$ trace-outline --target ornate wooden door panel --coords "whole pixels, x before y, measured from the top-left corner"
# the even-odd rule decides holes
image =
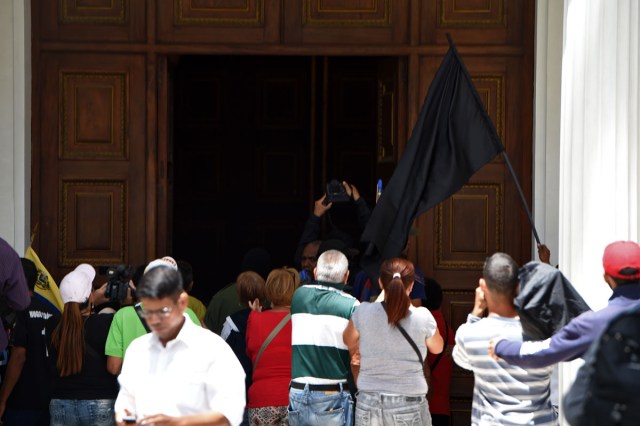
[[[146,9],[145,1],[141,0],[132,1],[128,0],[52,0],[48,1],[38,1],[32,5],[34,17],[40,20],[40,29],[43,40],[62,41],[100,41],[105,42],[121,41],[137,42],[144,41],[146,24],[145,19]]]
[[[156,1],[158,21],[158,29],[157,38],[164,42],[211,43],[276,43],[280,40],[281,10],[279,1],[259,0],[177,0],[173,1]]]
[[[39,246],[44,259],[58,261],[55,265],[47,264],[57,278],[82,261],[95,265],[145,261],[145,251],[145,100],[144,57],[132,55],[89,55],[47,54],[41,59],[45,72],[40,100],[42,113],[40,139],[42,171],[40,193],[40,210],[33,213],[44,232],[39,233]]]
[[[342,44],[347,38],[350,44],[363,45],[396,45],[408,43],[409,37],[409,2],[405,0],[295,0],[287,3],[284,13],[284,39],[285,43],[326,44]]]

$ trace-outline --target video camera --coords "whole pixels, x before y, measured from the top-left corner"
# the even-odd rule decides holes
[[[108,276],[108,281],[104,296],[108,297],[111,302],[116,302],[121,303],[126,299],[130,288],[129,283],[135,271],[134,267],[126,265],[118,265],[114,266],[99,266],[98,269],[99,274]],[[135,290],[131,288],[131,297],[135,299]]]
[[[323,203],[326,205],[330,203],[348,202],[352,199],[347,193],[345,188],[343,184],[337,180],[333,179],[327,184],[326,189],[326,197]]]

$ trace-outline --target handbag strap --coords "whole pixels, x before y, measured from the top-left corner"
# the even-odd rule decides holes
[[[445,353],[448,344],[449,334],[448,325],[447,320],[443,318],[444,319],[445,327],[445,337],[444,344],[442,352],[438,355],[434,361],[430,366],[431,372],[435,369]]]
[[[278,324],[271,332],[265,340],[262,345],[256,356],[255,360],[253,364],[253,369],[255,370],[257,366],[259,360],[262,354],[266,348],[281,330],[287,324],[291,317],[289,312]]]
[[[415,342],[411,338],[403,327],[399,324],[396,325],[398,329],[409,343],[412,347],[418,356],[420,362],[423,366],[423,370],[424,368],[424,362],[421,354]]]
[[[419,359],[420,364],[422,365],[423,372],[427,377],[427,373],[424,361],[420,351],[413,339],[409,335],[405,329],[398,323],[396,326],[403,336],[409,343],[412,347],[416,353]],[[381,303],[386,313],[386,307],[384,301]]]

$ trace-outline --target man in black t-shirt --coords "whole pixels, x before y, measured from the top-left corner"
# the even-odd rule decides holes
[[[0,387],[0,417],[3,417],[4,425],[49,425],[50,376],[46,354],[46,343],[44,334],[45,322],[52,316],[59,315],[59,311],[48,301],[33,291],[37,278],[37,270],[33,262],[25,258],[21,259],[31,297],[31,303],[26,310],[18,313],[10,344],[10,355],[5,376]]]

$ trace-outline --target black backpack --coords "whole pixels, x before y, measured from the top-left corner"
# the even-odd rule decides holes
[[[575,382],[564,398],[563,412],[567,420],[572,426],[595,425],[640,425],[640,303],[616,316],[609,323],[601,335],[592,345],[585,355],[585,363],[578,372]]]

